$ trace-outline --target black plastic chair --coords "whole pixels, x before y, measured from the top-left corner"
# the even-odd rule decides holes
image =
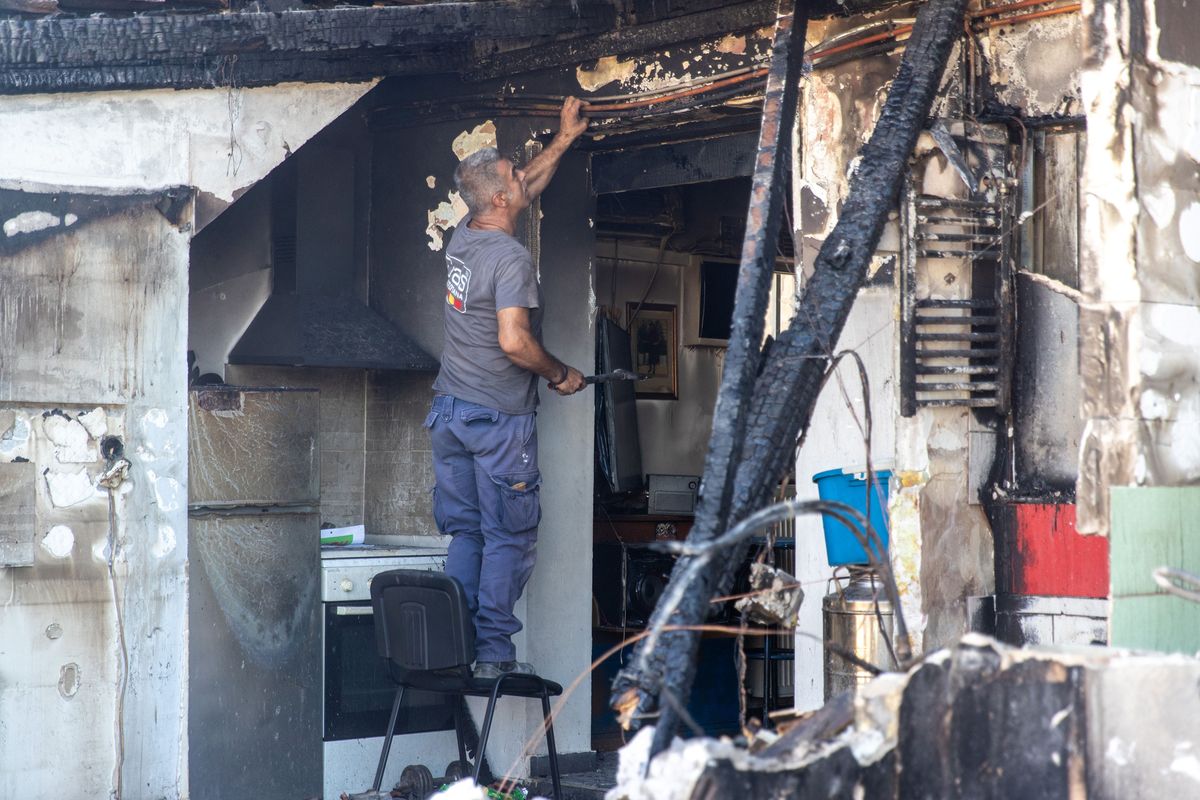
[[[508,673],[494,679],[475,679],[470,666],[474,660],[474,628],[464,591],[458,581],[441,572],[397,569],[375,575],[370,585],[378,654],[388,660],[391,676],[398,684],[383,747],[371,791],[379,792],[404,691],[409,688],[460,696],[489,697],[474,766],[474,780],[478,784],[498,698],[506,695],[541,699],[546,728],[546,738],[555,798],[562,798],[558,758],[554,740],[549,697],[562,694],[562,686],[535,675]],[[460,761],[468,765],[464,733],[466,724],[459,702],[456,707],[455,724]]]

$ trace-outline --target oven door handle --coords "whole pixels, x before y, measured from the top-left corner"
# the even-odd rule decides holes
[[[370,606],[335,606],[334,613],[338,616],[350,616],[373,615],[373,608]]]

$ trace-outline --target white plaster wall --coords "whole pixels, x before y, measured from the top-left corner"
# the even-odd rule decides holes
[[[215,90],[155,90],[57,95],[0,96],[0,182],[26,188],[41,186],[101,189],[119,193],[134,189],[157,189],[190,185],[227,203],[266,174],[288,155],[341,114],[373,86],[373,82],[349,84],[290,84],[259,88]]]
[[[894,363],[896,342],[895,297],[892,287],[870,287],[860,291],[835,350],[854,349],[864,361],[871,389],[872,437],[872,461],[877,469],[890,464],[894,455],[896,401]],[[839,365],[835,376],[827,383],[817,403],[806,440],[796,459],[796,498],[815,499],[819,496],[812,475],[825,470],[842,467],[861,467],[866,464],[864,403],[857,366],[848,358]],[[823,705],[823,645],[821,599],[832,571],[827,559],[821,517],[813,515],[796,519],[796,575],[806,594],[797,625],[795,673],[796,685],[795,703],[798,710],[810,710]]]
[[[0,407],[31,421],[50,409],[103,406],[112,431],[123,433],[132,468],[110,511],[106,493],[93,491],[68,506],[54,503],[46,477],[39,482],[35,535],[41,540],[56,523],[73,528],[75,546],[62,558],[40,547],[34,567],[0,569],[0,797],[108,797],[119,789],[122,798],[184,798],[188,793],[186,725],[187,703],[186,336],[190,222],[175,228],[151,206],[72,228],[7,258],[0,281],[4,336],[0,338]],[[245,90],[158,91],[0,97],[0,185],[13,188],[128,194],[174,186],[193,186],[217,212],[365,93],[371,84],[297,85]],[[96,480],[100,462],[66,463],[33,423],[25,454],[6,445],[6,458],[24,455],[53,474],[83,470],[87,486]],[[60,692],[60,677],[68,664],[79,664],[78,691]]]
[[[0,639],[5,645],[0,663],[0,797],[107,796],[119,785],[125,798],[176,797],[186,794],[186,444],[185,361],[186,314],[179,311],[186,292],[187,238],[150,206],[93,223],[7,258],[4,281],[16,334],[0,343],[0,402],[28,421],[29,439],[22,453],[10,449],[6,458],[28,457],[39,470],[34,536],[41,541],[56,524],[72,529],[75,543],[68,551],[39,546],[33,567],[0,570]],[[96,446],[102,433],[97,427],[79,453],[52,443],[43,414],[59,406],[73,417],[98,406],[108,432],[122,437],[132,464],[128,480],[110,497],[94,484],[103,468]],[[58,683],[70,664],[78,665],[79,691],[66,693]],[[79,482],[78,492],[61,492],[71,480]],[[73,266],[72,280],[63,280],[65,264]],[[91,319],[88,328],[70,321]]]

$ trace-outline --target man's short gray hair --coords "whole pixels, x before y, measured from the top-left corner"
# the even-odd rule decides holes
[[[487,147],[474,152],[463,159],[456,169],[454,176],[455,185],[473,215],[483,214],[491,209],[493,196],[498,192],[507,191],[507,185],[498,173],[496,166],[503,158],[495,147]]]

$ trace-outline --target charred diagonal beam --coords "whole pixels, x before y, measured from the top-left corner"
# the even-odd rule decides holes
[[[579,0],[573,4],[554,0],[501,0],[384,7],[351,7],[283,12],[116,17],[0,19],[0,92],[56,91],[168,86],[186,88],[233,82],[241,86],[265,85],[283,80],[359,80],[411,71],[434,71],[434,50],[440,48],[441,70],[461,65],[448,50],[459,44],[465,57],[473,40],[484,36],[492,40],[538,40],[565,35],[589,35],[613,29],[617,21],[617,10],[609,0]]]
[[[966,0],[931,0],[919,12],[896,77],[853,179],[839,221],[821,248],[792,324],[773,346],[760,374],[734,376],[733,393],[752,385],[741,433],[718,414],[706,469],[703,498],[692,535],[709,537],[767,503],[777,481],[786,473],[795,455],[790,444],[809,423],[826,367],[866,273],[889,211],[894,207],[908,159],[925,122],[954,43],[961,32]],[[664,690],[685,698],[690,690],[699,638],[690,631],[664,632],[653,653],[641,647],[614,687],[614,705],[624,709],[634,703],[643,714],[658,709],[657,695]],[[713,563],[695,583],[671,620],[652,620],[652,624],[695,625],[704,619],[710,599],[730,586],[734,567],[744,556],[745,548]],[[664,708],[654,742],[660,746],[668,742],[676,723]],[[743,302],[741,284],[735,314],[761,316],[762,308]],[[754,333],[753,320],[738,319],[731,340]],[[723,463],[714,454],[719,448],[740,457]],[[725,395],[730,378],[728,365],[721,393]],[[682,563],[673,574],[682,574]]]
[[[758,371],[770,282],[783,206],[787,170],[808,15],[805,4],[797,10],[793,0],[780,0],[765,94],[751,191],[749,215],[739,271],[731,335],[715,412],[696,521],[689,538],[699,542],[709,541],[728,526],[735,467],[742,457],[746,415],[750,399],[747,391]],[[614,686],[614,706],[627,711],[632,703],[642,713],[662,710],[655,739],[656,752],[670,741],[678,714],[669,706],[658,707],[662,690],[686,699],[693,675],[698,636],[686,631],[666,634],[657,648],[638,647],[632,666],[619,674]],[[694,586],[673,623],[698,624],[705,618],[704,608],[712,596],[710,582],[703,579]],[[683,572],[687,559],[680,559],[673,573],[676,577]],[[655,612],[653,623],[662,624],[661,609]]]

